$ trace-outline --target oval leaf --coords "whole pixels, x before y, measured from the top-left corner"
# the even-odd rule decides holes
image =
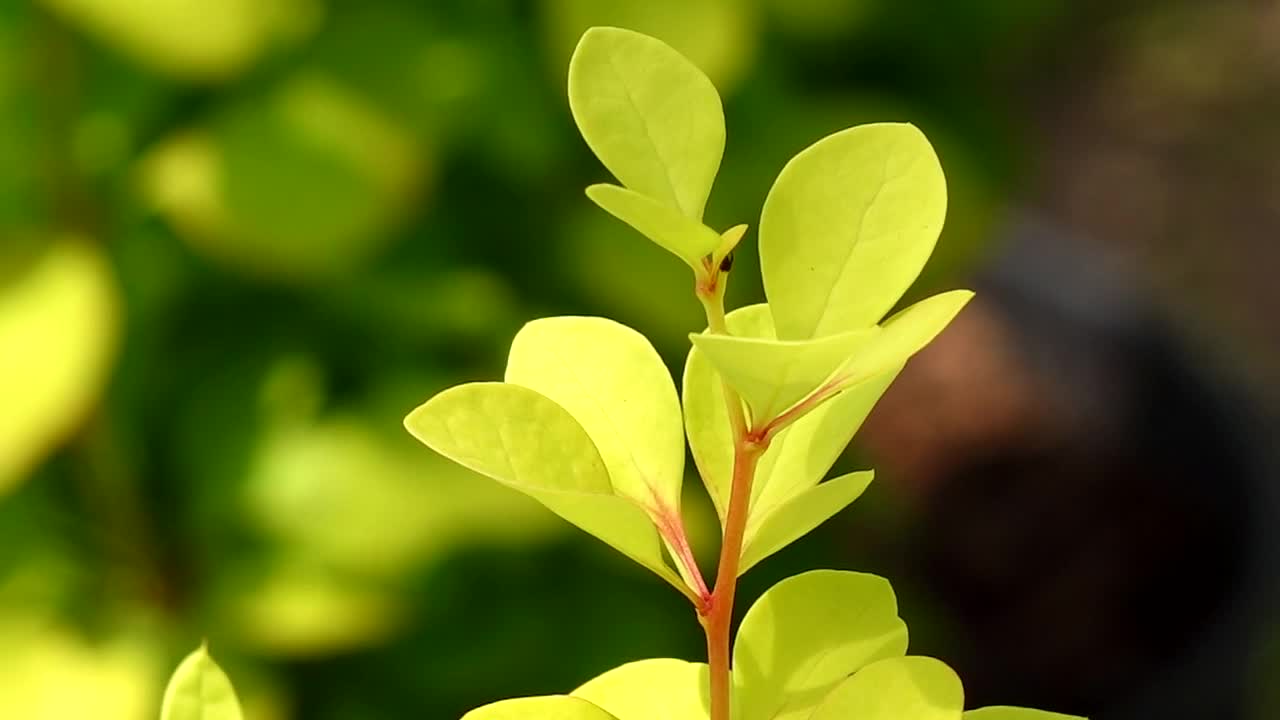
[[[798,154],[784,167],[768,195],[762,211],[759,243],[764,286],[781,339],[800,340],[869,326],[880,320],[915,280],[932,251],[944,220],[946,205],[945,180],[936,155],[922,132],[908,124],[873,124],[851,128],[826,137]]]
[[[605,465],[585,430],[564,408],[534,390],[519,385],[489,382],[460,385],[439,393],[407,416],[404,424],[411,434],[440,454],[468,468],[527,493],[565,519],[617,549],[679,588],[685,587],[664,561],[658,532],[645,512],[632,501],[614,494]]]
[[[993,706],[967,711],[962,716],[964,720],[1087,720],[1082,717],[1026,708],[1003,706]]]
[[[688,217],[700,221],[723,151],[725,134],[723,113],[719,96],[709,79],[682,55],[657,39],[619,28],[595,27],[584,33],[569,63],[569,102],[576,123],[592,151],[625,187],[676,209]]]
[[[832,517],[860,496],[872,480],[874,473],[869,470],[837,477],[801,493],[771,512],[751,515],[745,536],[739,571],[742,575],[757,563],[802,537]]]
[[[514,337],[505,374],[507,382],[533,389],[567,410],[584,429],[605,464],[614,492],[656,512],[679,509],[684,460],[684,440],[680,408],[672,378],[661,358],[643,335],[612,320],[594,317],[556,317],[531,321]]]
[[[709,714],[709,681],[708,666],[703,663],[692,663],[675,659],[650,659],[629,663],[609,671],[587,682],[572,693],[575,697],[583,698],[608,711],[621,720],[706,720]]]
[[[961,720],[963,704],[963,687],[957,675],[941,661],[929,657],[910,656],[887,659],[868,665],[833,690],[812,715],[810,720],[846,720],[850,718],[861,720]]]
[[[872,342],[880,329],[872,327],[816,339],[800,341],[784,341],[706,333],[689,335],[693,344],[703,353],[728,384],[739,393],[750,410],[753,426],[760,427],[815,391],[864,346]]]
[[[161,720],[242,720],[243,716],[238,699],[228,678],[209,656],[207,648],[203,645],[182,661],[171,678],[164,695],[161,712]]]
[[[462,720],[618,720],[614,716],[585,700],[568,696],[545,696],[512,699],[496,702],[471,711],[464,715]]]
[[[794,576],[775,585],[754,604],[743,619],[734,649],[733,671],[738,703],[743,710],[741,720],[802,719],[810,713],[836,684],[868,664],[887,657],[902,656],[907,646],[907,628],[897,615],[896,599],[888,582],[879,576],[845,571],[821,570]]]
[[[679,257],[696,271],[700,271],[702,259],[716,251],[721,244],[721,236],[698,221],[683,214],[675,207],[661,203],[628,189],[609,184],[597,184],[587,188],[587,196],[603,209],[624,222],[660,246]]]

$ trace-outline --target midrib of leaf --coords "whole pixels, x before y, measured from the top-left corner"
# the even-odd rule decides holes
[[[886,155],[882,168],[881,180],[871,198],[863,208],[859,220],[857,232],[852,242],[847,243],[833,280],[827,286],[821,312],[809,330],[808,336],[812,337],[828,313],[835,288],[847,270],[849,261],[856,247],[861,244],[865,223],[870,211],[874,207],[887,184],[891,181],[888,176],[888,168],[891,156]]]
[[[663,176],[676,207],[683,213],[691,216],[687,209],[682,206],[681,199],[671,175],[671,166],[663,156],[653,135],[649,122],[639,107],[632,92],[631,86],[624,74],[620,71],[612,54],[607,55],[610,69],[618,79],[629,105],[643,128],[648,145],[662,170]]]

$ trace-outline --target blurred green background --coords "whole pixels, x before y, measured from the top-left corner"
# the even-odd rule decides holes
[[[218,0],[0,0],[0,718],[135,720],[155,716],[166,674],[203,637],[237,684],[251,720],[448,717],[501,696],[562,692],[614,664],[647,656],[703,657],[700,631],[683,598],[525,499],[435,458],[401,430],[404,413],[442,387],[500,375],[509,339],[524,321],[549,314],[604,314],[647,333],[677,373],[701,317],[686,268],[590,204],[581,189],[607,176],[577,135],[564,94],[567,57],[583,29],[598,24],[622,25],[663,38],[707,71],[725,98],[729,145],[706,218],[716,228],[755,220],[773,178],[789,157],[824,134],[861,122],[905,119],[921,126],[937,147],[950,185],[949,222],[917,293],[961,284],[999,253],[1004,222],[1017,207],[1034,206],[1069,224],[1098,263],[1126,265],[1183,332],[1239,374],[1267,407],[1280,395],[1280,297],[1273,280],[1280,263],[1280,12],[1270,3],[819,0]],[[795,570],[825,566],[901,570],[904,616],[925,649],[945,657],[957,631],[943,601],[912,584],[912,559],[895,539],[912,528],[911,503],[892,491],[892,475],[838,520],[750,575],[745,600]],[[1242,704],[1250,720],[1276,717],[1280,640],[1250,659]],[[701,556],[715,557],[715,521],[689,465],[690,521]],[[731,307],[762,298],[751,234],[734,266]]]

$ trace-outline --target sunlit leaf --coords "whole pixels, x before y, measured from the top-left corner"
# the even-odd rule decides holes
[[[161,712],[161,720],[242,720],[243,716],[239,701],[229,679],[209,655],[206,647],[202,646],[185,658],[175,671],[165,692]]]
[[[118,329],[118,297],[110,266],[100,250],[84,241],[64,238],[52,245],[31,267],[0,282],[0,396],[4,399],[0,406],[0,494],[15,486],[38,461],[68,436],[91,409],[102,390],[113,357]]]
[[[614,716],[585,700],[569,696],[545,696],[512,699],[496,702],[471,711],[464,715],[462,720],[618,720]]]
[[[185,79],[200,81],[224,80],[243,71],[273,43],[305,35],[319,23],[323,9],[315,0],[220,0],[216,12],[210,12],[207,4],[197,0],[43,0],[44,4],[84,29],[154,69]]]
[[[613,493],[606,467],[588,434],[566,409],[532,389],[508,383],[469,383],[443,391],[416,409],[405,420],[405,427],[424,444],[464,466],[529,494],[565,519],[614,547],[679,588],[685,586],[666,564],[659,536],[648,515],[635,503]]]
[[[1026,708],[1003,706],[992,706],[963,712],[963,720],[1087,720],[1082,717]]]
[[[707,664],[673,659],[649,659],[629,663],[609,671],[589,681],[574,691],[572,695],[588,700],[622,720],[705,720],[709,714],[709,677]]]
[[[838,373],[842,382],[851,385],[859,383],[883,372],[889,367],[900,365],[923,348],[944,329],[973,296],[973,291],[955,290],[933,296],[914,304],[891,317],[883,324],[881,332],[861,349]]]
[[[583,34],[569,66],[569,103],[582,136],[603,164],[629,189],[678,209],[691,219],[700,219],[722,156],[725,135],[724,119],[719,96],[710,81],[693,64],[660,40],[619,28],[595,27]]]
[[[754,523],[747,528],[739,573],[744,573],[759,562],[803,536],[833,516],[861,495],[872,479],[873,473],[865,470],[834,478],[805,491],[768,513],[753,514],[750,519]]]
[[[932,251],[944,219],[946,207],[945,179],[933,149],[918,128],[904,124],[874,124],[855,127],[830,135],[801,152],[784,167],[766,199],[761,218],[759,242],[763,280],[780,339],[796,340],[822,336],[873,325],[895,304],[917,276]]]
[[[642,334],[611,320],[595,317],[558,317],[535,320],[525,325],[513,340],[506,369],[506,381],[536,390],[568,411],[587,433],[603,461],[614,491],[646,507],[658,503],[678,513],[684,465],[684,441],[680,408],[673,381],[663,361]]]
[[[815,391],[864,346],[874,341],[878,329],[873,327],[805,341],[784,341],[706,333],[690,335],[692,342],[710,361],[726,382],[738,392],[751,411],[752,422],[758,427]]]
[[[763,515],[822,480],[897,373],[896,367],[879,376],[850,388],[815,409],[776,436],[758,464],[753,489],[752,516]],[[701,476],[722,519],[727,505],[732,468],[732,439],[720,381],[706,356],[695,347],[690,352],[685,368],[683,396],[686,429],[690,446]],[[729,331],[742,337],[773,338],[773,329],[767,305],[760,304],[741,308],[729,313],[726,319]]]
[[[587,188],[587,196],[603,209],[632,227],[660,246],[679,257],[696,270],[700,267],[700,260],[710,254],[720,245],[721,236],[698,221],[683,214],[675,207],[661,203],[631,190],[613,185],[597,184]]]
[[[784,503],[818,484],[834,464],[898,373],[898,368],[894,368],[841,392],[833,399],[819,406],[777,436],[758,464],[753,489],[751,512],[752,517],[763,517]]]
[[[885,659],[866,666],[835,688],[812,714],[811,720],[846,720],[850,718],[862,720],[961,720],[964,696],[962,684],[954,672],[941,661],[929,657],[909,656]]]
[[[742,709],[741,720],[802,720],[843,679],[874,661],[904,654],[907,645],[907,626],[898,618],[895,595],[885,579],[869,574],[828,570],[818,570],[794,576],[775,585],[754,604],[742,620],[733,653],[733,669],[736,700]]]

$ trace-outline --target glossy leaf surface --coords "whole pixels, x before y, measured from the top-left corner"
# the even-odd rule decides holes
[[[463,716],[462,720],[618,720],[614,716],[585,700],[569,696],[545,696],[504,700],[475,709]]]
[[[859,497],[870,483],[874,474],[869,470],[836,477],[803,492],[768,513],[756,513],[751,516],[752,523],[746,531],[739,571],[740,576],[757,563],[802,537],[832,517]]]
[[[664,363],[643,335],[614,321],[593,317],[556,317],[532,321],[524,326],[512,343],[506,371],[507,382],[534,389],[568,411],[584,429],[601,456],[614,491],[644,506],[667,511],[679,508],[684,462],[684,438],[680,407],[673,381]]]
[[[836,684],[868,664],[884,658],[900,656],[906,651],[907,628],[897,615],[896,599],[887,580],[864,573],[818,570],[787,578],[768,590],[744,616],[733,652],[733,676],[742,720],[768,720],[772,718],[799,720],[807,716]]]
[[[941,661],[929,657],[909,656],[882,660],[866,666],[834,689],[811,716],[811,720],[846,720],[854,717],[860,720],[960,720],[963,706],[963,687],[957,675]]]
[[[973,297],[973,292],[968,290],[954,290],[929,297],[908,307],[886,320],[881,331],[872,342],[867,343],[839,373],[844,382],[852,384],[860,383],[884,371],[886,367],[902,364],[913,355],[921,350],[940,333]]]
[[[725,132],[723,112],[717,91],[703,73],[674,49],[654,38],[620,28],[594,27],[583,34],[569,65],[569,103],[576,122],[589,147],[625,187],[675,208],[688,217],[699,221],[723,153]]]
[[[664,561],[658,532],[643,510],[636,503],[614,494],[605,465],[585,430],[564,408],[532,389],[508,383],[470,383],[443,391],[412,412],[404,421],[409,432],[434,450],[464,466],[529,494],[560,516],[614,547],[676,586],[684,585]]]
[[[721,236],[700,222],[681,213],[678,208],[658,202],[650,197],[616,185],[598,184],[588,187],[586,193],[590,199],[603,209],[624,222],[660,246],[679,257],[696,270],[700,268],[701,259],[712,253],[721,244]]]
[[[705,720],[709,713],[709,678],[707,664],[673,659],[649,659],[629,663],[609,671],[589,681],[573,692],[574,696],[583,698],[608,711],[621,720]]]
[[[185,658],[175,671],[164,694],[161,712],[161,720],[242,720],[243,716],[240,705],[230,681],[218,665],[210,658],[206,647],[202,646]]]
[[[919,129],[907,124],[872,124],[847,129],[824,138],[795,156],[782,170],[765,201],[760,224],[760,254],[764,286],[781,339],[796,340],[824,336],[875,324],[898,300],[916,278],[934,248],[946,211],[945,179],[933,149]]]
[[[865,345],[873,341],[878,331],[875,327],[804,341],[783,341],[706,333],[690,335],[692,342],[710,361],[726,382],[739,393],[750,410],[753,425],[759,427],[815,391]]]

